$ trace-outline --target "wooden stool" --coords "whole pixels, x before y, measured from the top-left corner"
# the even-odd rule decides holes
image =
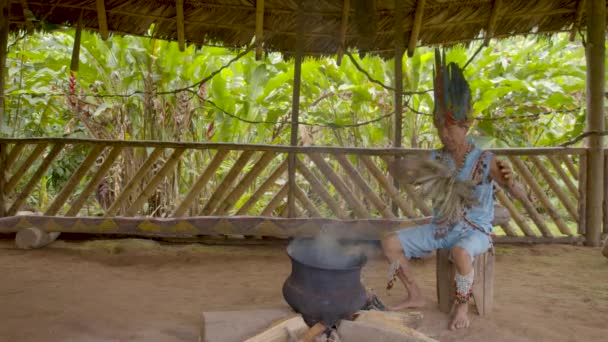
[[[475,257],[473,266],[475,274],[472,293],[478,313],[482,316],[491,312],[493,305],[494,256],[489,250],[488,252]],[[454,278],[456,270],[455,266],[449,259],[450,251],[442,249],[437,251],[437,264],[436,268],[437,290],[438,301],[440,310],[445,313],[449,313],[455,298],[455,283]]]

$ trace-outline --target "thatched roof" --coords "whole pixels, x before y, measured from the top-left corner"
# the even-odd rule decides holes
[[[423,45],[451,44],[487,38],[498,38],[523,34],[548,34],[563,31],[574,31],[585,25],[583,0],[470,0],[400,0],[401,12],[395,11],[395,0],[179,0],[11,0],[11,28],[15,30],[44,21],[55,24],[75,24],[82,13],[84,28],[101,31],[105,24],[109,32],[146,36],[151,25],[155,27],[152,35],[157,38],[176,40],[183,34],[186,43],[203,44],[219,44],[230,47],[241,47],[251,43],[256,35],[256,5],[263,3],[263,16],[258,17],[258,30],[263,27],[264,49],[292,54],[296,48],[296,35],[303,38],[303,52],[308,55],[335,55],[342,44],[346,47],[391,56],[395,47],[395,39],[401,37],[405,48]],[[180,14],[179,8],[183,8],[183,21]],[[303,24],[298,28],[298,16]],[[397,27],[396,22],[402,22],[401,28]],[[396,30],[401,31],[401,36],[395,34]],[[106,23],[101,12],[105,12]]]

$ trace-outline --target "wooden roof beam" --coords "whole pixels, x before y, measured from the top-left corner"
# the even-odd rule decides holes
[[[256,22],[255,33],[256,55],[256,60],[261,60],[263,53],[264,27],[263,29],[264,23],[264,17],[265,7],[264,0],[256,0]]]
[[[340,46],[339,44],[338,51],[337,64],[340,65],[343,57],[343,53],[345,48],[346,32],[347,32],[349,15],[350,9],[350,0],[344,0],[342,15],[341,20],[340,33],[339,40]]]
[[[183,52],[185,49],[185,42],[184,19],[184,0],[177,0],[176,3],[176,12],[177,36],[178,40],[179,50]]]
[[[577,4],[577,7],[575,16],[575,20],[572,26],[569,39],[571,40],[569,41],[574,41],[577,31],[580,27],[580,23],[584,12],[585,4],[585,0],[579,0]]]
[[[99,31],[101,36],[103,40],[107,40],[108,36],[108,32],[107,19],[105,5],[104,0],[96,0],[96,6],[98,19]]]
[[[414,16],[414,24],[410,36],[408,43],[408,57],[412,57],[414,54],[422,24],[422,21],[424,12],[424,8],[426,0],[417,0],[416,4],[416,8]]]
[[[498,18],[499,9],[502,4],[502,0],[494,0],[492,6],[491,12],[486,29],[486,33],[483,45],[488,47],[490,40],[494,37]]]
[[[34,30],[32,19],[36,19],[32,13],[29,9],[26,0],[20,0],[25,21],[26,28],[28,33],[32,33]]]

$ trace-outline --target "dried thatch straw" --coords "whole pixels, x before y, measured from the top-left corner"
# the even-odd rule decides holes
[[[484,38],[488,30],[496,38],[525,34],[547,34],[571,29],[585,24],[585,18],[577,9],[578,0],[513,0],[509,1],[483,0],[466,1],[458,0],[429,0],[424,3],[420,33],[416,40],[419,45],[453,44]],[[264,49],[271,51],[280,51],[290,55],[295,49],[298,13],[304,22],[299,39],[303,39],[304,54],[312,56],[336,54],[341,42],[340,32],[344,0],[309,0],[295,1],[265,0],[263,21]],[[186,42],[199,45],[217,43],[229,47],[243,47],[253,40],[256,30],[256,1],[218,0],[184,0],[184,34]],[[154,25],[153,37],[177,41],[178,33],[176,0],[126,0],[122,1],[105,1],[105,9],[108,31],[134,35],[147,35],[150,27]],[[345,42],[345,47],[392,57],[395,46],[394,0],[377,0],[371,1],[351,0]],[[100,27],[96,1],[68,0],[57,1],[25,0],[11,2],[10,21],[12,30],[35,26],[43,21],[55,24],[75,24],[82,12],[84,28],[97,31]],[[405,46],[412,37],[417,0],[403,0]]]

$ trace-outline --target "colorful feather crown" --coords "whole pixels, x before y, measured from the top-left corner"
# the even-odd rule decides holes
[[[457,124],[466,124],[471,120],[472,104],[471,91],[469,86],[460,67],[456,63],[452,62],[446,65],[445,56],[436,48],[435,53],[434,95],[434,104],[435,106],[433,114],[436,125]]]

